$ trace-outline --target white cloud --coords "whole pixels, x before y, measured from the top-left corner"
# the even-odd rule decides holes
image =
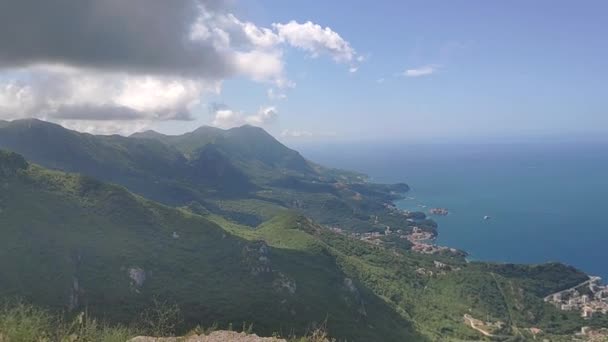
[[[171,113],[175,116],[175,111],[184,110],[188,110],[198,104],[201,94],[205,91],[219,91],[219,87],[218,83],[209,85],[200,81],[185,79],[165,79],[149,76],[143,77],[126,77],[120,81],[121,88],[117,95],[113,100],[118,104],[143,112],[159,113],[160,112]]]
[[[273,26],[276,30],[280,39],[295,47],[311,53],[314,58],[324,54],[331,56],[336,62],[352,62],[356,57],[356,52],[350,45],[350,43],[345,40],[337,33],[328,27],[323,28],[319,25],[308,21],[302,24],[295,21],[291,21],[286,24],[275,23]]]
[[[269,52],[263,51],[251,51],[249,52],[237,52],[235,55],[235,59],[237,68],[241,74],[245,75],[258,82],[270,81],[275,83],[279,87],[283,87],[289,83],[285,78],[283,74],[284,64],[282,58],[281,53],[276,51]]]
[[[352,66],[349,68],[349,72],[352,73],[356,73],[358,71],[358,67]]]
[[[207,81],[168,76],[143,76],[120,73],[98,72],[80,69],[47,67],[38,67],[23,71],[22,77],[28,80],[11,79],[0,83],[0,119],[35,117],[51,120],[113,121],[138,120],[160,121],[165,120],[190,120],[192,116],[192,109],[198,105],[202,94],[219,92],[220,81]]]
[[[240,111],[236,111],[224,105],[216,105],[213,109],[213,121],[211,125],[222,128],[229,128],[249,124],[256,126],[265,126],[277,120],[278,116],[278,110],[273,106],[268,106],[260,107],[256,114],[248,115]]]
[[[284,75],[283,46],[291,46],[308,52],[315,58],[321,55],[328,55],[337,62],[351,64],[349,72],[356,72],[358,68],[357,64],[363,62],[365,58],[357,54],[347,41],[329,27],[324,28],[309,21],[303,24],[291,21],[286,24],[274,23],[271,28],[260,27],[250,22],[242,21],[232,14],[222,15],[211,15],[202,7],[200,16],[192,27],[191,38],[214,41],[214,46],[228,53],[226,59],[231,59],[238,74],[247,76],[258,82],[273,82],[277,87],[282,88],[294,87],[294,83]]]
[[[404,76],[409,77],[419,77],[431,75],[437,72],[440,67],[439,65],[428,65],[417,68],[409,69],[407,69],[403,74]]]
[[[214,119],[212,125],[217,127],[224,128],[229,128],[242,125],[244,122],[242,113],[225,108],[226,109],[219,109],[214,112]]]
[[[313,57],[328,56],[336,62],[348,64],[350,72],[355,72],[364,59],[337,32],[309,21],[301,24],[294,21],[263,27],[236,17],[222,3],[209,0],[181,0],[175,3],[155,6],[137,6],[146,0],[130,0],[134,3],[118,1],[100,4],[100,11],[84,30],[82,20],[76,20],[86,7],[79,2],[61,2],[61,11],[69,14],[63,26],[56,26],[52,16],[35,11],[36,3],[15,2],[15,6],[34,6],[18,13],[36,13],[38,21],[47,23],[48,31],[22,25],[29,20],[0,15],[31,34],[33,43],[27,45],[2,42],[0,46],[0,119],[34,117],[56,121],[83,131],[106,133],[136,129],[160,121],[193,119],[197,107],[206,96],[220,93],[223,80],[235,77],[241,77],[272,85],[267,94],[270,100],[286,99],[285,89],[295,87],[295,83],[288,78],[285,71],[284,50],[291,47],[307,52]],[[263,107],[256,114],[248,115],[228,109],[218,110],[214,115],[213,124],[224,127],[241,123],[266,124],[277,118],[276,107]],[[51,13],[53,4],[39,3]],[[64,38],[64,26],[69,27],[70,37]],[[97,42],[88,33],[104,39]],[[108,49],[100,52],[96,43]],[[62,46],[66,41],[70,41],[68,49]]]
[[[11,116],[20,111],[24,111],[29,112],[35,110],[37,102],[30,86],[26,84],[21,84],[17,82],[8,82],[0,85],[0,118],[11,118]]]
[[[380,78],[375,81],[379,84],[381,84],[385,82],[385,79],[384,78]]]
[[[267,106],[265,107],[261,107],[255,115],[248,116],[245,121],[253,125],[260,126],[273,122],[278,116],[278,112],[275,106]]]
[[[279,36],[269,28],[259,27],[254,24],[250,22],[245,22],[241,21],[233,15],[230,14],[225,17],[225,20],[230,22],[241,31],[247,39],[249,43],[258,48],[264,48],[266,49],[275,47],[281,42]]]

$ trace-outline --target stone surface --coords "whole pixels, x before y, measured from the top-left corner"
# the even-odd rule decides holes
[[[175,337],[161,338],[140,336],[127,341],[130,342],[285,342],[287,340],[269,337],[259,337],[254,334],[250,335],[248,334],[229,331],[215,331],[208,335],[196,335],[184,337]]]

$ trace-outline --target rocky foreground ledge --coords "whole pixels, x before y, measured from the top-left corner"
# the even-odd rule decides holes
[[[254,334],[241,333],[230,331],[216,331],[206,335],[195,335],[183,337],[152,337],[138,336],[126,342],[285,342],[287,340],[270,337],[260,337]]]

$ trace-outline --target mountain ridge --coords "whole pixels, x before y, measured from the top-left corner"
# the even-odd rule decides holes
[[[389,306],[369,291],[355,295],[341,285],[345,276],[333,259],[322,253],[308,254],[310,249],[294,249],[292,245],[273,246],[260,237],[247,240],[198,215],[182,210],[160,205],[130,193],[123,187],[106,184],[84,176],[48,170],[29,164],[15,168],[16,172],[0,176],[4,185],[0,198],[1,255],[3,274],[0,278],[0,292],[5,299],[20,294],[26,299],[47,307],[71,310],[86,308],[90,314],[105,317],[112,322],[128,322],[146,308],[151,298],[157,297],[179,303],[187,327],[202,323],[208,326],[215,322],[239,324],[243,322],[253,323],[257,330],[269,335],[278,329],[304,334],[311,323],[328,317],[336,335],[351,339],[373,337],[373,331],[356,324],[358,300],[366,299],[369,323],[378,326],[388,340],[399,341],[404,337],[417,335],[406,320],[393,313]],[[16,158],[14,153],[3,153],[0,158],[0,166]],[[288,215],[282,222],[290,226],[302,218]],[[320,301],[317,293],[324,293],[338,300]],[[382,322],[379,317],[392,320]],[[284,320],[285,315],[292,318],[288,321]]]
[[[120,184],[146,197],[169,205],[187,205],[193,201],[217,213],[251,225],[256,225],[270,217],[269,213],[285,209],[300,209],[321,223],[334,224],[338,222],[354,229],[365,229],[370,215],[383,216],[389,223],[398,224],[386,209],[378,205],[377,199],[353,200],[365,185],[353,185],[357,190],[349,189],[345,184],[366,183],[366,179],[359,174],[325,168],[306,160],[297,152],[286,147],[260,128],[248,126],[227,130],[206,127],[175,137],[176,141],[163,141],[167,135],[160,139],[114,136],[95,136],[65,129],[58,125],[38,120],[19,120],[0,128],[0,147],[23,154],[27,159],[49,168],[81,173],[106,181]],[[392,199],[391,187],[373,189],[373,195]],[[238,204],[241,200],[256,201],[256,206]],[[363,210],[370,213],[351,216]],[[212,132],[212,136],[202,134],[208,131]]]
[[[557,341],[566,340],[583,324],[600,327],[604,322],[601,317],[585,322],[576,312],[563,312],[544,302],[542,297],[589,279],[583,272],[561,264],[519,265],[467,262],[461,254],[447,251],[429,254],[414,252],[411,241],[400,236],[414,233],[436,234],[437,224],[421,213],[407,213],[397,210],[392,203],[410,189],[406,184],[374,184],[355,172],[328,169],[310,162],[314,174],[261,160],[254,154],[241,158],[249,149],[233,150],[260,130],[245,128],[245,135],[226,145],[201,141],[195,158],[187,158],[173,145],[153,139],[82,134],[38,121],[23,121],[0,129],[0,148],[11,146],[29,153],[25,158],[13,152],[0,152],[0,235],[0,260],[4,260],[0,289],[7,296],[31,293],[29,299],[43,306],[75,308],[86,302],[92,313],[125,323],[155,295],[177,302],[186,314],[188,324],[197,324],[200,317],[238,324],[249,320],[250,312],[256,312],[257,331],[267,335],[279,329],[295,329],[304,333],[309,324],[327,318],[331,336],[349,340],[424,341],[479,338],[479,332],[463,323],[463,314],[500,327],[496,334],[518,338],[531,337],[527,329],[540,328]],[[36,165],[37,160],[80,173],[73,174]],[[99,169],[116,171],[114,185],[103,182],[113,179]],[[201,180],[225,180],[232,189]],[[35,275],[54,290],[47,294],[41,282],[33,282]],[[60,154],[71,149],[80,152],[75,156]],[[109,285],[100,281],[103,277],[114,280]],[[156,195],[163,204],[147,199]],[[187,195],[174,196],[181,188]],[[386,234],[387,227],[399,234]],[[170,165],[156,170],[154,165]],[[262,138],[262,144],[275,141]],[[136,183],[128,172],[135,172]]]

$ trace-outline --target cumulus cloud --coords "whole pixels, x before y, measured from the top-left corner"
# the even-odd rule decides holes
[[[276,30],[280,39],[297,48],[301,49],[310,53],[312,57],[317,57],[324,54],[331,56],[336,62],[352,62],[356,57],[356,52],[347,41],[329,27],[322,27],[309,21],[301,24],[295,21],[291,21],[286,24],[272,24]]]
[[[273,122],[278,116],[278,112],[275,106],[268,106],[266,107],[261,107],[256,114],[247,117],[246,120],[250,124],[258,126],[264,125]]]
[[[225,105],[215,104],[212,107],[213,121],[211,125],[222,128],[229,128],[249,124],[257,126],[263,126],[274,122],[278,117],[278,112],[275,106],[268,106],[260,107],[256,113],[247,116],[244,112],[234,110]]]
[[[404,76],[409,77],[417,77],[428,76],[433,74],[437,72],[440,67],[441,66],[435,65],[428,65],[417,68],[409,69],[407,69],[403,74]]]
[[[214,126],[222,128],[229,128],[239,126],[244,124],[243,116],[241,112],[239,112],[226,108],[222,109],[219,109],[214,112],[214,118],[212,124]]]
[[[279,87],[284,87],[289,85],[289,81],[283,76],[284,63],[283,62],[281,53],[276,51],[255,51],[243,52],[236,52],[235,59],[236,67],[239,73],[247,76],[256,81],[272,81]]]
[[[284,49],[289,46],[304,51],[314,57],[325,55],[354,69],[363,60],[343,37],[328,27],[323,28],[311,22],[300,24],[295,21],[264,27],[240,19],[232,14],[224,1],[216,0],[78,0],[20,0],[0,2],[0,119],[35,117],[60,121],[78,129],[89,131],[98,126],[104,134],[119,126],[140,126],[148,122],[167,120],[189,120],[193,118],[193,111],[205,95],[221,92],[222,80],[240,76],[254,81],[272,84],[276,91],[269,92],[268,98],[285,99],[284,89],[296,86],[285,74]],[[236,112],[217,112],[217,124],[231,121],[266,123],[273,115],[260,109],[258,113],[249,116]]]
[[[153,120],[190,120],[192,110],[199,102],[201,94],[208,92],[219,92],[220,81],[205,81],[168,76],[148,76],[106,72],[102,73],[66,68],[34,68],[23,73],[26,80],[14,80],[0,83],[0,118],[16,118],[37,117],[47,119],[80,120]]]

